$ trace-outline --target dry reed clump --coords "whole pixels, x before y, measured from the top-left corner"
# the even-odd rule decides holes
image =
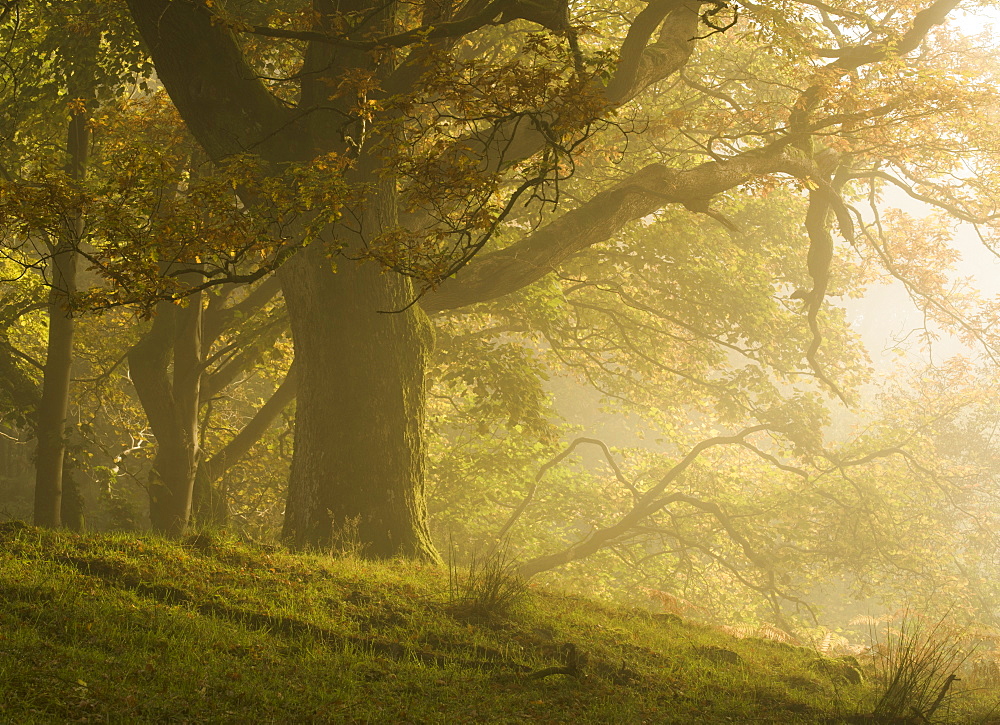
[[[874,677],[877,698],[871,712],[873,717],[881,721],[918,722],[931,722],[936,712],[948,705],[955,692],[953,685],[958,679],[958,672],[971,653],[961,632],[951,625],[946,616],[930,624],[921,616],[907,611],[902,613],[896,626],[889,625],[881,632],[876,631],[880,620],[870,620]]]
[[[453,551],[449,558],[448,610],[457,618],[474,621],[483,621],[506,617],[524,601],[527,590],[526,582],[518,575],[516,564],[509,555],[506,546],[502,546],[485,555],[472,555],[465,571],[460,571]]]

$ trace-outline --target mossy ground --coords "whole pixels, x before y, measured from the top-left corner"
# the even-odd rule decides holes
[[[747,723],[846,722],[872,699],[868,683],[853,683],[834,667],[816,667],[816,652],[762,640],[737,640],[708,627],[531,588],[520,607],[504,616],[470,619],[449,602],[448,571],[407,562],[371,562],[353,558],[296,555],[220,537],[200,536],[181,543],[130,535],[74,535],[9,523],[0,525],[0,722],[341,723]],[[579,676],[538,673],[572,664]]]

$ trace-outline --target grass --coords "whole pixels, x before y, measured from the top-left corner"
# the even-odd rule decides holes
[[[448,571],[407,562],[370,562],[350,557],[302,556],[213,536],[198,536],[181,545],[156,538],[110,534],[82,536],[7,523],[0,526],[0,722],[223,723],[780,723],[845,722],[871,699],[870,685],[848,681],[835,666],[815,666],[820,656],[813,650],[752,638],[737,640],[712,628],[636,610],[617,610],[594,602],[529,587],[517,607],[485,617],[456,616]]]
[[[917,722],[930,722],[941,707],[950,705],[955,693],[953,689],[961,669],[971,653],[959,632],[953,631],[945,618],[927,625],[911,613],[906,613],[897,625],[890,627],[880,636],[871,636],[875,643],[874,676],[878,697],[872,710],[873,714],[885,720],[902,720],[909,718]]]
[[[453,551],[448,562],[448,611],[458,618],[473,622],[484,622],[510,617],[526,601],[527,585],[516,573],[516,563],[509,559],[506,545],[484,555],[473,555],[465,571],[461,571]]]

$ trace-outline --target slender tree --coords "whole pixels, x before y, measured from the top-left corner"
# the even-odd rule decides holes
[[[35,430],[37,439],[34,520],[40,525],[57,527],[65,523],[77,529],[82,525],[79,512],[69,521],[62,520],[66,421],[70,398],[70,386],[73,352],[74,323],[72,306],[77,287],[78,250],[84,231],[83,209],[78,207],[67,221],[67,228],[54,240],[48,240],[50,288],[48,303],[48,337],[41,396],[38,407]],[[67,177],[80,186],[84,182],[88,161],[90,138],[89,123],[96,93],[94,73],[96,68],[99,33],[96,26],[91,26],[79,42],[65,55],[70,66],[67,72],[67,95],[71,103],[66,145],[68,159],[66,169]]]
[[[2,232],[18,268],[43,270],[48,289],[47,309],[48,329],[40,392],[32,412],[34,433],[37,440],[34,518],[40,525],[81,527],[80,497],[74,492],[64,499],[64,469],[70,464],[66,459],[66,428],[73,357],[74,310],[80,252],[86,222],[83,208],[90,142],[90,124],[101,94],[114,93],[127,77],[132,80],[140,60],[131,26],[122,23],[124,15],[85,3],[68,2],[57,5],[25,1],[5,3],[0,10],[0,30],[4,38],[2,119],[3,155],[0,171],[3,181],[5,210],[33,203],[24,199],[26,187],[49,201],[47,212],[8,215]]]

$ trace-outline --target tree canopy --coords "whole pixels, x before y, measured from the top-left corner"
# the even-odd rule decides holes
[[[523,573],[610,592],[646,588],[688,603],[714,598],[719,616],[753,593],[745,613],[787,626],[814,615],[826,589],[846,582],[859,596],[918,597],[945,590],[977,617],[993,611],[995,570],[982,542],[993,540],[996,302],[956,280],[957,232],[972,228],[991,251],[998,224],[997,72],[989,41],[958,26],[959,0],[892,3],[495,0],[392,2],[165,0],[58,4],[13,0],[2,5],[0,228],[3,240],[0,361],[4,446],[38,443],[35,518],[50,525],[82,523],[58,497],[81,496],[101,526],[144,526],[178,537],[198,526],[232,526],[300,548],[351,548],[373,557],[411,556],[437,562],[444,542],[462,554],[504,547]],[[876,375],[840,301],[890,280],[902,285],[927,321],[923,336],[954,335],[970,349],[966,358],[887,383]],[[887,199],[902,192],[914,203],[905,213]]]

